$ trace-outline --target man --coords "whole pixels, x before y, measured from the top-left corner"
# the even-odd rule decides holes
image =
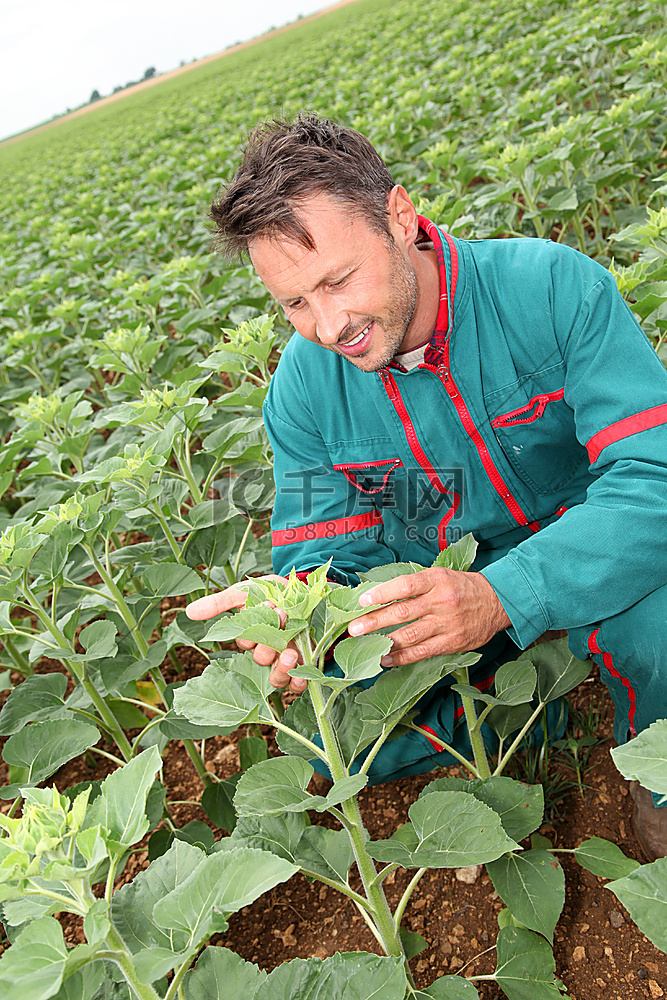
[[[359,572],[388,562],[413,560],[427,566],[449,541],[471,530],[480,544],[473,572],[428,569],[375,587],[366,601],[386,605],[349,625],[353,636],[390,625],[393,648],[382,663],[391,667],[437,654],[479,649],[483,654],[474,681],[482,687],[491,683],[494,668],[551,630],[567,630],[571,651],[581,659],[593,654],[615,701],[615,736],[620,743],[667,713],[667,671],[662,667],[667,603],[667,551],[663,545],[667,507],[667,373],[603,267],[577,252],[549,241],[530,239],[471,241],[453,239],[421,216],[364,136],[314,116],[300,116],[294,123],[276,122],[255,129],[235,178],[211,211],[225,251],[246,254],[300,336],[291,338],[272,382],[263,413],[275,454],[277,497],[272,521],[275,573],[305,572],[332,558],[331,579],[356,584]],[[387,746],[373,765],[375,781],[429,769],[440,757],[420,734],[411,733]],[[454,741],[459,707],[445,680],[420,706],[419,723]],[[667,813],[640,792],[637,798],[639,831],[649,857],[667,854]],[[254,646],[254,660],[271,667],[271,683],[301,691],[305,685],[288,677],[297,653]],[[232,589],[190,605],[190,617],[206,618],[243,603],[243,594]]]

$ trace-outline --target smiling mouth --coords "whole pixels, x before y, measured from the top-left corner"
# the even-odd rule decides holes
[[[339,343],[336,348],[347,355],[355,355],[363,352],[367,348],[370,341],[371,332],[373,325],[373,321],[357,335],[351,340],[345,343]]]

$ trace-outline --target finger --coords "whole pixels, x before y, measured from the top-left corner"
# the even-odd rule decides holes
[[[430,570],[425,570],[412,574],[402,575],[364,592],[359,598],[360,607],[366,607],[376,604],[387,604],[393,601],[399,601],[426,593],[432,585]]]
[[[205,620],[232,609],[246,606],[247,594],[243,591],[231,587],[221,592],[201,598],[189,604],[185,609],[187,617],[193,620]]]
[[[371,632],[384,627],[397,626],[420,618],[427,612],[427,605],[423,598],[400,601],[356,619],[348,625],[348,631],[350,635],[357,636]]]
[[[436,637],[447,641],[447,635],[443,633],[443,627],[441,622],[432,616],[428,616],[387,635],[393,644],[389,655],[393,655],[396,651],[406,649]]]
[[[248,650],[253,649],[256,645],[256,643],[252,641],[237,638],[235,641],[238,648],[242,650]]]
[[[289,689],[297,693],[301,693],[306,688],[307,684],[305,680],[297,678],[293,678],[289,675],[289,671],[300,661],[300,657],[295,649],[288,647],[279,656],[273,666],[269,678],[274,687],[282,688],[289,685]]]
[[[279,627],[284,628],[287,621],[287,616],[286,612],[279,608],[277,608],[275,604],[269,601],[267,601],[263,604],[276,611],[280,621]]]
[[[381,659],[382,667],[391,667],[418,662],[433,656],[458,652],[458,649],[451,649],[441,636],[436,636],[402,650],[392,651]]]
[[[253,654],[253,658],[258,665],[267,666],[271,666],[278,655],[277,651],[271,647],[263,644],[256,644]]]

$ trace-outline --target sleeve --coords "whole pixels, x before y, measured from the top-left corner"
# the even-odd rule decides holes
[[[283,362],[291,360],[283,356],[264,405],[264,421],[274,453],[274,474],[276,497],[272,518],[272,562],[276,574],[287,575],[293,567],[299,572],[312,569],[332,559],[329,577],[339,583],[355,585],[359,582],[357,573],[395,560],[395,556],[383,541],[384,529],[381,513],[375,506],[371,497],[360,493],[352,487],[341,473],[333,470],[331,459],[315,418],[307,404],[307,399],[298,392],[299,379],[290,379]],[[289,399],[289,413],[286,406],[285,396]],[[290,392],[284,391],[288,382]]]
[[[523,542],[482,571],[495,590],[513,625],[508,634],[524,649],[548,629],[562,629],[596,623],[622,611],[667,582],[667,388],[667,372],[618,291],[612,276],[585,256],[569,252],[552,275],[553,324],[566,366],[564,399],[574,411],[577,440],[588,450],[590,473],[596,477],[588,489],[585,502],[566,511],[562,517]]]

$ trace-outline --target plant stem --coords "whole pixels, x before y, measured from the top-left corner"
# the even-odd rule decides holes
[[[7,652],[14,663],[16,669],[25,676],[28,676],[34,672],[31,665],[28,661],[18,650],[8,635],[3,635],[2,642],[4,648]]]
[[[461,695],[463,705],[476,767],[479,776],[482,780],[491,777],[491,772],[481,732],[476,728],[477,718],[473,699],[465,695]],[[463,667],[454,671],[454,675],[458,684],[469,685],[469,672],[467,667]]]
[[[180,548],[172,532],[157,503],[151,503],[150,508],[158,521],[168,543],[173,552],[178,563],[184,564],[184,559]]]
[[[431,741],[436,742],[445,750],[453,756],[462,764],[477,778],[481,777],[475,766],[464,758],[461,754],[439,737],[434,736],[430,733],[428,733],[420,727],[413,724],[409,724],[409,728],[420,733]]]
[[[341,802],[341,809],[348,822],[347,830],[359,872],[375,923],[376,928],[382,940],[382,946],[386,954],[405,958],[403,947],[381,884],[376,883],[377,872],[374,862],[366,850],[366,834],[356,796]],[[348,776],[330,720],[326,717],[322,685],[312,681],[310,687],[311,696],[326,755],[326,759],[334,782]],[[305,647],[310,644],[303,643],[302,655],[305,663],[308,658]],[[405,959],[406,973],[410,979],[410,970]]]
[[[139,1000],[160,1000],[159,995],[152,986],[139,980],[130,955],[121,937],[112,925],[105,939],[110,951],[99,956],[114,962],[119,967],[129,986]]]
[[[501,759],[499,759],[493,774],[495,776],[501,774],[506,765],[517,749],[528,730],[535,721],[544,707],[545,703],[540,702],[533,712],[508,749]]]
[[[415,874],[404,892],[394,914],[394,920],[398,931],[403,914],[411,896],[418,883],[428,869],[426,868],[420,868]]]
[[[126,762],[132,758],[132,747],[113,713],[95,687],[85,674],[85,667],[84,672],[80,672],[75,662],[65,658],[62,661],[70,673],[85,690],[113,738]],[[53,624],[51,620],[35,597],[26,581],[23,582],[23,591],[35,614],[60,646],[66,645],[67,641]]]

